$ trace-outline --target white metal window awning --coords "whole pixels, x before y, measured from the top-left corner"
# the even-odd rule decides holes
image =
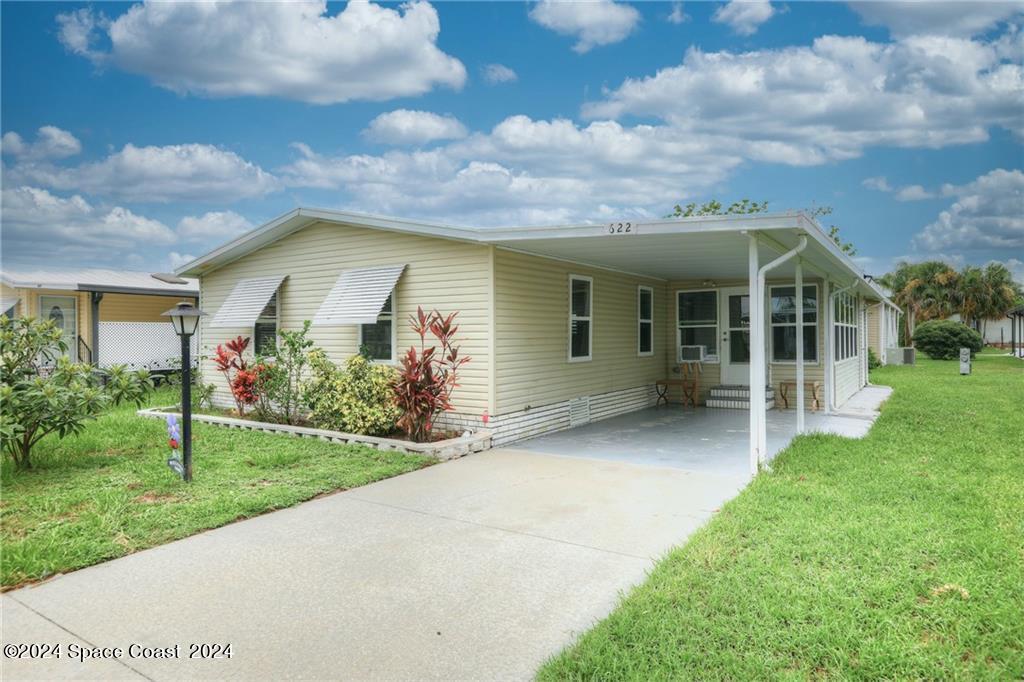
[[[376,322],[385,302],[392,291],[405,268],[404,264],[351,269],[343,271],[320,307],[313,320],[313,325],[330,325],[371,324]]]
[[[286,276],[281,275],[265,277],[245,279],[238,282],[219,309],[210,324],[211,328],[235,328],[252,327]]]
[[[19,297],[3,297],[0,301],[0,314],[4,314],[16,306],[19,301]]]

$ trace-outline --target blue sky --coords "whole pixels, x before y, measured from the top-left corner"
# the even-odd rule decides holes
[[[751,198],[778,210],[827,205],[867,271],[879,275],[897,259],[944,258],[958,265],[1003,260],[1024,280],[1024,42],[1021,4],[953,3],[629,3],[598,2],[247,5],[2,3],[3,261],[4,267],[109,266],[142,269],[168,269],[298,205],[337,208],[479,226],[604,221],[613,217],[661,217],[677,202]]]

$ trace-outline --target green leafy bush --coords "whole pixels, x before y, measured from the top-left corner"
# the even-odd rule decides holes
[[[295,425],[301,417],[304,376],[314,342],[307,338],[311,323],[307,319],[300,330],[279,332],[279,341],[271,354],[259,358],[254,368],[254,393],[256,397],[255,417],[264,421]]]
[[[873,370],[879,368],[881,365],[881,361],[871,348],[869,346],[868,351],[868,366],[869,370]]]
[[[310,380],[306,383],[304,393],[306,403],[310,410],[309,419],[317,427],[364,435],[385,436],[394,431],[399,412],[394,402],[393,387],[397,372],[390,366],[372,363],[361,355],[351,356],[343,370],[328,359],[322,350],[317,349],[309,354]]]
[[[19,469],[31,469],[31,450],[42,438],[54,432],[58,438],[80,433],[88,420],[94,419],[109,407],[125,402],[139,403],[154,386],[147,371],[130,372],[121,365],[101,371],[86,363],[73,363],[63,354],[66,349],[61,330],[51,321],[0,316],[0,443],[4,453],[11,457]]]
[[[983,339],[979,333],[960,322],[949,320],[933,320],[918,325],[914,332],[913,339],[915,346],[931,358],[937,360],[958,358],[960,348],[965,347],[970,348],[972,357],[983,348]]]

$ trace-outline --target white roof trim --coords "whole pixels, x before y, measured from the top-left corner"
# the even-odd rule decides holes
[[[245,279],[238,282],[219,309],[210,324],[210,328],[246,328],[254,326],[257,319],[286,276],[281,275],[266,277]]]
[[[394,265],[359,268],[343,271],[323,302],[313,320],[314,325],[372,324],[376,321],[388,297],[392,292],[406,265]]]

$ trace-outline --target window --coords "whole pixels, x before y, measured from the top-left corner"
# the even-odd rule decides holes
[[[253,337],[254,343],[254,351],[257,355],[266,356],[274,353],[277,345],[278,316],[277,305],[277,291],[271,297],[255,321]]]
[[[653,356],[653,319],[654,297],[652,288],[644,286],[638,286],[638,355],[643,356]]]
[[[857,356],[858,333],[856,313],[856,299],[848,293],[840,293],[834,300],[834,347],[835,363]]]
[[[570,274],[570,308],[569,312],[570,336],[569,361],[585,361],[592,359],[592,326],[593,278]]]
[[[394,337],[395,329],[394,324],[393,293],[388,295],[378,316],[375,324],[360,324],[360,352],[372,360],[377,361],[391,362],[395,361],[394,355],[395,341]]]
[[[771,307],[772,361],[777,362],[796,362],[796,335],[797,331],[795,286],[771,286]],[[801,325],[804,347],[804,363],[817,363],[817,340],[818,298],[816,285],[804,285],[803,290],[803,320]]]
[[[718,336],[718,292],[713,290],[707,291],[677,292],[678,342],[679,346],[694,345],[704,346],[705,361],[718,362],[717,340]]]

